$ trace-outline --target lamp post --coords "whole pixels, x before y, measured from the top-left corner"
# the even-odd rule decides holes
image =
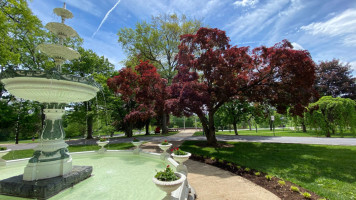
[[[273,132],[273,133],[275,137],[275,130],[274,121],[275,119],[273,115],[271,117]]]

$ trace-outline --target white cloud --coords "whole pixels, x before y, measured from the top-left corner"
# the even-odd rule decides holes
[[[258,5],[259,0],[237,0],[239,1],[235,1],[233,4],[238,7],[255,7],[256,5],[257,3]]]
[[[93,1],[98,3],[93,3],[92,1],[84,0],[75,0],[73,1],[67,1],[65,2],[69,5],[69,9],[70,11],[70,6],[72,6],[85,12],[96,16],[101,16],[101,9],[100,9],[97,7],[101,4],[100,1]],[[67,8],[68,10],[68,5]]]
[[[231,38],[235,37],[242,38],[245,36],[252,37],[261,32],[265,28],[276,22],[279,18],[278,15],[279,11],[283,9],[285,5],[289,3],[289,0],[278,0],[270,1],[266,4],[261,6],[246,14],[238,17],[232,22],[222,29],[228,30],[229,34]]]
[[[351,67],[351,68],[354,72],[355,74],[356,68],[356,59],[355,61],[349,62],[349,64]]]
[[[356,38],[355,34],[356,32],[356,9],[349,9],[336,16],[324,22],[314,22],[308,25],[304,26],[301,27],[301,29],[313,35],[321,35],[326,36],[335,37],[339,36],[344,44],[350,46],[356,46]]]
[[[299,44],[295,42],[290,43],[293,45],[293,49],[298,50],[304,50],[304,48]]]

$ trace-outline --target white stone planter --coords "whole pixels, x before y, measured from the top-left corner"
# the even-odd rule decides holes
[[[106,150],[107,149],[103,147],[105,146],[110,142],[108,141],[102,141],[102,143],[99,139],[99,141],[95,142],[102,148],[98,150],[98,153],[104,153]]]
[[[161,155],[161,159],[164,160],[169,157],[169,153],[168,155],[167,150],[171,148],[172,144],[170,142],[168,145],[164,145],[160,144],[157,146],[161,147],[159,148],[163,150],[163,153]]]
[[[5,166],[6,165],[6,161],[1,158],[12,150],[10,149],[6,149],[8,150],[4,150],[0,151],[0,166]]]
[[[180,178],[178,180],[174,181],[161,181],[154,177],[153,176],[153,181],[158,188],[167,193],[163,200],[171,200],[172,198],[171,193],[179,188],[186,179],[186,177],[184,174],[177,172],[174,173]]]
[[[142,143],[142,141],[137,141],[139,142],[132,142],[132,144],[137,148],[132,152],[135,154],[139,154],[139,153],[141,149],[139,148]]]
[[[171,154],[174,160],[175,160],[180,163],[179,164],[176,168],[177,171],[182,173],[186,175],[187,175],[188,171],[186,166],[182,163],[189,159],[189,158],[191,155],[191,153],[187,152],[186,153],[188,154],[184,155],[176,155],[173,153]]]

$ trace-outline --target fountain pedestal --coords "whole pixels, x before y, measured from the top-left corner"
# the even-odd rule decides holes
[[[45,122],[45,126],[41,136],[41,142],[35,149],[34,155],[29,161],[24,171],[23,180],[28,181],[32,181],[42,179],[50,178],[63,175],[69,173],[72,169],[72,159],[68,152],[67,145],[64,141],[65,134],[63,130],[62,123],[62,116],[64,113],[64,109],[44,109],[44,113],[46,116]]]

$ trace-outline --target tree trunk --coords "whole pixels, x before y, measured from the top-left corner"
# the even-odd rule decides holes
[[[252,129],[251,122],[251,118],[248,119],[249,130],[251,131]]]
[[[18,118],[16,125],[15,140],[15,144],[18,144],[19,143],[19,139],[20,127],[19,119]]]
[[[303,121],[301,123],[302,127],[302,131],[305,132],[307,132],[306,127],[304,120],[303,118]]]
[[[45,105],[42,105],[41,108],[41,131],[40,131],[42,134],[43,130],[45,123],[45,118],[44,109]]]
[[[236,136],[237,134],[238,136],[237,127],[237,123],[234,122],[233,125],[234,131]]]
[[[133,135],[133,131],[132,133],[133,126],[132,122],[127,122],[125,128],[125,135],[129,138],[131,138]]]
[[[145,127],[146,131],[145,135],[150,135],[149,131],[149,127],[150,121],[149,118],[146,122]]]
[[[272,120],[269,120],[270,130],[271,132],[273,129],[273,124]]]
[[[162,118],[162,134],[168,134],[167,121],[167,113],[163,113]]]
[[[207,143],[208,145],[213,146],[217,146],[217,140],[215,134],[214,116],[214,113],[209,112],[208,126],[208,130],[206,131]]]
[[[330,130],[328,129],[326,137],[331,137]]]
[[[87,101],[88,102],[85,102],[86,107],[87,105],[87,120],[86,118],[87,122],[87,135],[86,139],[93,139],[93,117],[90,111],[92,111],[91,105],[89,101]]]

